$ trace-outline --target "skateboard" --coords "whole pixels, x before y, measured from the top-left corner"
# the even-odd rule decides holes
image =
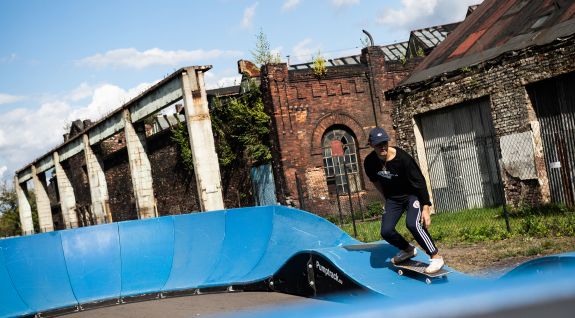
[[[406,260],[406,261],[393,265],[398,269],[397,271],[398,275],[402,276],[407,273],[411,273],[424,276],[426,284],[431,284],[433,280],[438,279],[447,279],[447,275],[451,272],[442,268],[442,269],[435,273],[429,274],[424,272],[425,268],[430,265],[428,263],[412,260]]]

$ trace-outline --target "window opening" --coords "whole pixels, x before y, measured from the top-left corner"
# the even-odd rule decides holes
[[[357,154],[357,149],[355,140],[347,131],[340,129],[332,129],[326,133],[322,142],[324,168],[329,194],[346,194],[350,192],[357,192],[361,190],[361,185],[359,173]]]

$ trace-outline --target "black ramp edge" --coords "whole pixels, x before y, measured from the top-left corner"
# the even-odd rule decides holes
[[[313,298],[324,298],[327,296],[357,296],[371,294],[377,294],[357,283],[321,254],[307,252],[297,254],[290,258],[273,276],[270,282],[271,289],[278,292]]]

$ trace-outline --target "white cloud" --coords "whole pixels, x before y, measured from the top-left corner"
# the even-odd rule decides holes
[[[142,83],[131,89],[126,90],[111,84],[104,84],[93,86],[83,83],[69,93],[61,96],[51,97],[40,103],[37,108],[15,108],[0,115],[0,167],[6,167],[6,171],[14,172],[63,142],[64,127],[72,121],[78,119],[90,119],[94,121],[98,120],[139,94],[155,83]],[[89,104],[79,105],[74,104],[79,98],[86,96],[87,92],[91,92]]]
[[[382,11],[377,18],[377,22],[392,29],[402,30],[408,32],[413,30],[436,25],[460,21],[464,19],[468,6],[481,3],[483,0],[401,0],[401,7],[398,9],[387,8]]]
[[[282,11],[288,11],[293,9],[299,5],[301,1],[299,0],[286,0],[283,5],[282,7]]]
[[[142,69],[150,66],[161,65],[175,66],[187,63],[193,64],[199,61],[207,61],[222,57],[237,57],[242,55],[242,51],[227,51],[215,49],[206,51],[201,49],[189,51],[181,50],[171,51],[167,51],[157,48],[150,49],[142,52],[132,48],[122,48],[108,51],[102,54],[98,54],[84,58],[78,61],[77,64],[82,66],[101,67],[109,66],[124,67],[138,69]]]
[[[243,17],[241,23],[242,28],[247,28],[251,27],[256,11],[256,7],[258,6],[258,2],[257,2],[252,5],[244,10]]]
[[[204,73],[204,77],[205,85],[206,89],[214,89],[231,86],[240,85],[242,76],[238,74],[237,69],[229,67],[219,71],[212,71]]]
[[[10,63],[16,60],[17,59],[17,55],[14,53],[13,53],[8,56],[2,57],[0,57],[0,63]]]
[[[306,38],[300,42],[295,45],[292,50],[292,54],[290,58],[290,63],[293,64],[301,63],[310,62],[313,58],[319,52],[321,47],[318,45],[312,46],[313,42],[311,38]]]
[[[21,96],[17,96],[13,95],[5,94],[0,93],[0,105],[4,104],[8,104],[18,102],[23,100],[26,99],[25,97]]]
[[[360,3],[360,0],[332,0],[332,5],[333,5],[338,8],[340,7],[349,6],[355,5]]]
[[[5,166],[0,166],[0,179],[3,178],[4,175],[7,170],[7,167]]]

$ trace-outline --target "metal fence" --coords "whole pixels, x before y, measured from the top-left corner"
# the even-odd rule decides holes
[[[457,237],[462,240],[469,240],[485,238],[504,238],[515,233],[530,231],[528,221],[522,211],[544,203],[562,205],[566,202],[554,200],[552,196],[545,197],[545,188],[553,186],[540,181],[550,166],[538,163],[545,159],[536,153],[535,138],[532,131],[506,135],[499,138],[488,134],[481,135],[463,134],[454,137],[448,142],[440,140],[426,140],[425,151],[427,162],[425,174],[430,180],[433,211],[431,232],[433,236],[439,238]],[[317,173],[308,173],[304,176],[297,175],[295,181],[301,208],[324,217],[361,240],[370,240],[379,239],[380,219],[384,204],[384,197],[353,168],[350,162],[334,160],[336,166],[329,166],[344,179],[338,183],[345,186],[330,186],[329,172],[318,169]],[[403,218],[398,224],[397,229],[408,236]],[[567,222],[573,223],[573,216]],[[414,149],[406,149],[413,154]]]

